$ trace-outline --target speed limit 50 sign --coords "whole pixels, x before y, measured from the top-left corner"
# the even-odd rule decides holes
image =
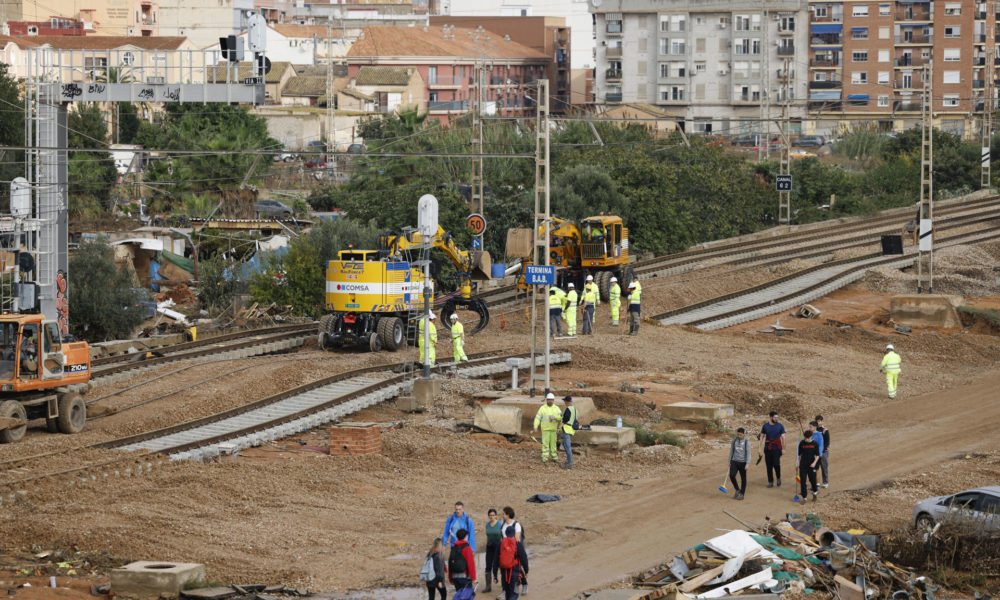
[[[467,218],[467,226],[474,235],[481,235],[485,231],[487,223],[485,218],[481,214],[473,213]]]

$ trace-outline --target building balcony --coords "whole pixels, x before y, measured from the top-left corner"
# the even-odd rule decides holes
[[[761,102],[759,93],[757,94],[744,94],[736,95],[733,100],[733,104],[758,104]]]
[[[794,56],[795,52],[794,46],[779,46],[777,50],[778,56]]]
[[[778,33],[779,36],[791,36],[795,34],[794,26],[787,28],[780,28],[779,26]]]
[[[607,58],[622,58],[622,47],[610,47],[610,46],[606,48],[606,54]]]
[[[432,89],[441,89],[458,88],[462,87],[467,80],[471,84],[470,78],[464,77],[437,76],[428,78],[427,86]]]
[[[903,100],[898,100],[893,102],[892,109],[896,112],[921,112],[921,103],[917,101]]]
[[[622,92],[617,92],[615,93],[605,93],[605,101],[611,103],[617,103],[622,101]]]
[[[978,56],[973,58],[973,66],[985,66],[986,62],[986,57],[982,56]]]
[[[972,88],[975,89],[984,89],[985,87],[985,80],[973,80],[972,83]]]
[[[843,16],[842,12],[835,12],[831,10],[827,16],[821,17],[813,16],[810,21],[813,24],[824,24],[843,23]]]
[[[934,18],[929,8],[929,4],[921,6],[919,5],[909,5],[898,7],[894,18],[898,22],[919,22],[930,21]]]
[[[926,59],[919,56],[905,55],[894,59],[894,66],[897,67],[908,68],[921,67],[929,63],[931,59]]]
[[[837,113],[843,111],[843,106],[840,100],[834,101],[810,101],[808,104],[808,111],[815,113],[830,112]]]
[[[975,20],[985,20],[986,18],[987,13],[984,11],[976,11],[975,14]]]
[[[468,99],[463,101],[428,101],[428,112],[449,112],[468,111],[470,107]]]
[[[899,80],[895,80],[893,83],[893,89],[903,91],[919,91],[923,89],[923,83],[919,81],[914,81],[906,82]]]
[[[934,34],[915,34],[910,36],[902,35],[904,36],[894,36],[894,43],[897,45],[912,45],[933,44]]]
[[[984,34],[974,34],[973,39],[974,37],[974,43],[979,44],[984,44],[986,41],[986,35]]]
[[[621,70],[617,69],[607,69],[605,73],[605,78],[608,80],[621,80],[622,76]]]
[[[827,34],[812,34],[810,38],[810,46],[828,46],[832,45],[839,46],[843,44],[843,36],[839,33],[831,33]]]
[[[839,68],[841,65],[841,61],[839,57],[835,58],[829,59],[811,59],[809,63],[810,67],[821,68]]]
[[[808,86],[810,90],[817,89],[838,89],[842,87],[843,81],[810,81]]]

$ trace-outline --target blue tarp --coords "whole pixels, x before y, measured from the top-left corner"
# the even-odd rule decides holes
[[[816,34],[836,34],[842,32],[842,24],[813,24],[811,27],[811,33]]]
[[[262,271],[266,268],[266,264],[268,256],[282,256],[288,251],[288,247],[284,246],[272,251],[259,251],[251,258],[238,265],[238,277],[243,280],[249,279],[253,275]],[[232,268],[228,268],[224,275],[228,281],[233,278],[234,273]]]
[[[150,276],[151,280],[159,280],[159,269],[160,265],[158,262],[150,260]],[[159,286],[155,284],[151,284],[152,291],[159,292]]]

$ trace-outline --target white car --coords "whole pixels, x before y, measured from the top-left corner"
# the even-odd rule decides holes
[[[989,486],[967,490],[951,495],[928,498],[917,503],[913,512],[913,525],[922,530],[933,528],[938,523],[959,525],[985,531],[1000,531],[1000,486]]]

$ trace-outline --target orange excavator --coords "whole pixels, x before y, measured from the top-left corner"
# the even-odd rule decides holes
[[[57,321],[45,319],[42,314],[1,314],[0,319],[0,443],[11,443],[19,441],[25,436],[28,420],[44,418],[49,432],[78,433],[84,428],[86,417],[86,405],[79,393],[74,391],[75,384],[89,383],[91,372],[89,345],[85,342],[64,342]]]

